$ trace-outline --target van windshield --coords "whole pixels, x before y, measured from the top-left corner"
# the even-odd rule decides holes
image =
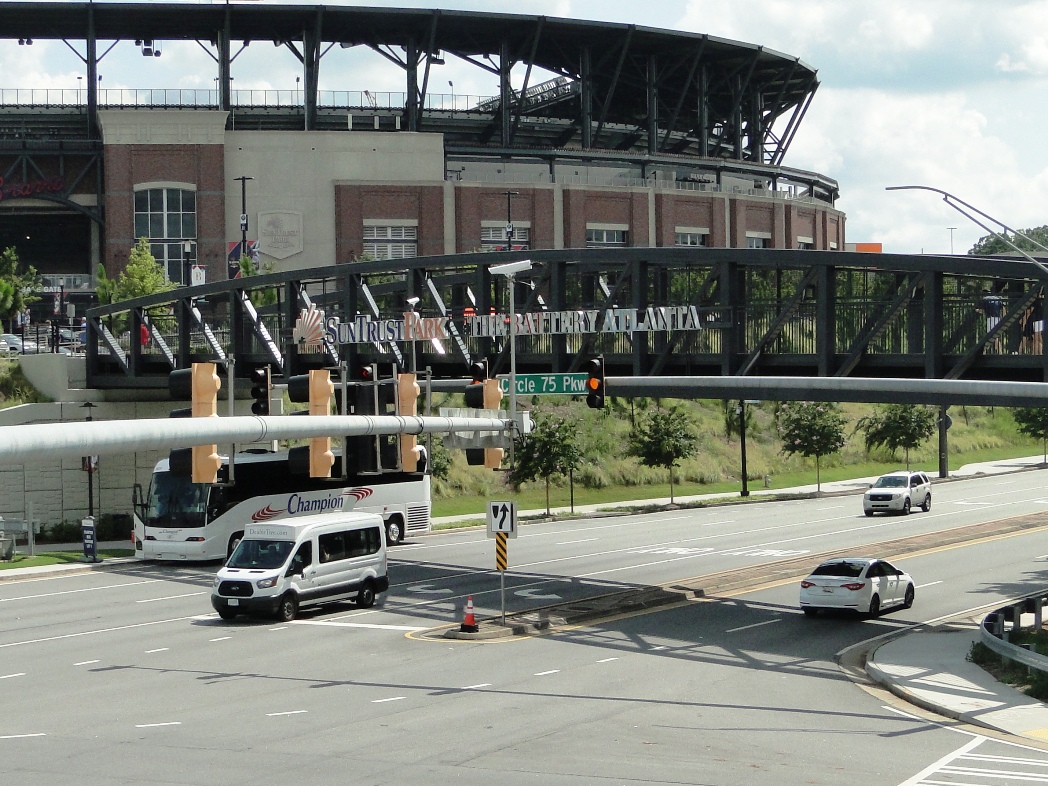
[[[227,562],[226,567],[246,569],[273,569],[281,567],[288,559],[295,543],[289,541],[257,540],[241,540],[241,541]]]

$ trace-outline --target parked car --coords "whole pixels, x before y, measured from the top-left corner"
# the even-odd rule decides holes
[[[35,342],[29,341],[24,341],[20,336],[13,334],[2,334],[0,337],[7,343],[9,352],[20,353],[34,353],[38,350]]]
[[[900,470],[881,476],[863,495],[863,509],[866,516],[871,516],[876,512],[908,514],[912,507],[919,506],[925,512],[930,511],[932,502],[931,481],[924,472]]]
[[[823,562],[801,583],[799,600],[802,611],[809,616],[817,614],[820,609],[853,611],[875,616],[884,609],[892,607],[910,608],[914,603],[915,591],[913,578],[884,559],[864,558],[836,558]]]

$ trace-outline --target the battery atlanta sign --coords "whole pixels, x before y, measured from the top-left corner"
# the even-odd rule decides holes
[[[464,332],[469,336],[479,338],[511,335],[511,331],[519,336],[537,335],[693,331],[701,330],[703,326],[699,311],[693,306],[653,307],[645,309],[616,308],[603,310],[549,311],[515,315],[497,314],[466,316],[463,321]],[[334,316],[326,320],[326,331],[331,343],[348,344],[395,341],[411,341],[452,338],[451,317],[422,317],[414,312],[406,312],[402,319],[376,319],[358,315],[354,320],[345,322]]]

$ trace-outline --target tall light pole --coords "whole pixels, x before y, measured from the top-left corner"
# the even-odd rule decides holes
[[[93,489],[94,457],[89,455],[83,460],[88,476],[88,490],[89,504],[88,517],[94,517],[94,494]],[[86,422],[92,422],[92,410],[96,405],[89,401],[81,406],[87,410],[86,415]]]
[[[241,182],[241,197],[242,195],[240,223],[242,235],[241,254],[241,258],[249,255],[247,249],[248,216],[246,210],[246,182],[255,178],[248,176],[241,176],[233,179]]]
[[[493,266],[488,269],[492,275],[505,275],[509,289],[509,310],[510,326],[509,330],[510,352],[510,371],[509,380],[511,429],[510,456],[510,465],[513,466],[514,451],[513,447],[516,435],[516,354],[515,350],[516,338],[515,289],[515,274],[531,270],[533,264],[529,259]]]
[[[954,227],[946,227],[950,233],[950,251],[951,257],[954,253],[954,237],[953,233],[958,228]]]
[[[511,206],[513,196],[519,195],[519,192],[515,191],[505,191],[504,193],[507,198],[507,221],[506,228],[507,246],[505,250],[512,251],[512,243],[514,232],[514,226],[512,222]]]

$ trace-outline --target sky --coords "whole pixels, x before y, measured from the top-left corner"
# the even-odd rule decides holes
[[[848,242],[882,242],[886,253],[965,253],[985,231],[928,191],[885,191],[887,186],[924,185],[947,191],[1016,230],[1048,223],[1048,149],[1042,129],[1048,127],[1048,0],[656,0],[516,0],[512,5],[492,0],[431,0],[427,2],[370,0],[359,5],[508,12],[625,23],[711,35],[759,45],[799,58],[818,71],[820,86],[785,159],[785,166],[818,172],[838,180],[841,196],[836,206],[846,214]],[[99,64],[103,88],[210,88],[217,70],[207,54],[193,42],[162,44],[162,56],[145,62],[131,41],[116,46]],[[0,40],[0,90],[35,88],[75,89],[85,68],[65,43],[37,41],[31,48]],[[335,48],[323,56],[320,89],[402,90],[402,76],[377,55]],[[257,42],[233,62],[234,89],[293,89],[301,68],[290,52]],[[446,92],[445,78],[459,94],[492,95],[498,91],[493,77],[449,58],[431,92]],[[321,4],[288,0],[285,4]]]

